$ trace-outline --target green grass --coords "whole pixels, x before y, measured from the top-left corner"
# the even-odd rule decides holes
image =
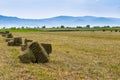
[[[0,31],[3,32],[1,31],[5,32],[4,31],[17,32],[43,32],[41,30],[37,29],[1,29]]]
[[[120,29],[120,28],[101,28],[103,27],[97,28],[87,28],[83,27],[85,28],[41,28],[37,29],[31,28],[26,29],[28,28],[20,29],[0,29],[0,31],[4,31],[9,30],[11,32],[64,32],[77,31],[101,31],[105,30],[106,31],[111,31],[109,32],[113,31],[114,32],[116,30],[118,30],[119,33]]]
[[[50,61],[49,63],[41,64],[32,64],[34,63],[27,64],[21,63],[18,58],[18,56],[23,53],[22,52],[19,47],[9,47],[5,41],[5,38],[4,38],[0,36],[0,80],[119,80],[120,78],[120,32],[109,32],[111,31],[104,32],[100,31],[92,32],[81,32],[77,31],[79,32],[28,32],[30,33],[22,32],[23,33],[17,32],[13,32],[14,37],[15,36],[20,36],[24,38],[32,39],[41,43],[51,43],[53,48],[52,54],[50,56]]]

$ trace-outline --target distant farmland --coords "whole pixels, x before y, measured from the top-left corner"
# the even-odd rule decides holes
[[[6,42],[4,38],[0,36],[0,80],[119,80],[120,78],[120,32],[113,32],[109,31],[103,32],[102,30],[93,32],[91,31],[80,31],[74,32],[76,31],[66,32],[57,32],[51,31],[53,32],[45,31],[39,31],[41,30],[33,31],[27,31],[30,33],[25,33],[27,32],[22,30],[20,31],[11,30],[14,36],[20,36],[24,38],[33,39],[31,40],[37,41],[41,43],[51,43],[53,48],[53,52],[50,56],[50,61],[49,63],[41,64],[32,64],[34,63],[27,64],[21,63],[18,58],[18,55],[22,54],[21,50],[20,52],[20,47],[8,47]]]

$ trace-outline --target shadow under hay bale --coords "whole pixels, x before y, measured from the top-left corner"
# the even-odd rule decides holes
[[[36,59],[34,55],[29,48],[23,53],[25,54],[18,56],[21,62],[24,63],[32,63],[30,62],[35,63],[36,61]]]
[[[35,62],[36,63],[45,63],[49,61],[49,56],[47,52],[43,46],[37,42],[32,42],[34,43],[31,43],[25,51],[27,50],[29,51],[28,52],[29,56],[32,52],[32,56],[33,54],[35,58],[34,60],[37,60],[35,61],[32,60],[34,59],[29,60],[32,61],[34,63]],[[26,54],[22,54],[24,55],[20,56],[24,58]],[[22,60],[22,63],[23,62],[25,61],[23,60],[22,59],[23,58],[18,57],[21,59],[19,60]],[[51,52],[51,50],[47,51],[50,52]],[[30,50],[28,50],[28,49],[29,49]]]

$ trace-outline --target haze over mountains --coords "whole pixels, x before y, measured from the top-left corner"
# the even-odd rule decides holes
[[[62,25],[71,27],[78,26],[89,25],[87,24],[94,26],[102,26],[106,25],[115,26],[119,26],[120,24],[120,18],[115,18],[103,17],[87,16],[76,17],[70,16],[59,16],[50,18],[40,19],[24,19],[15,17],[5,16],[0,15],[0,26],[3,27],[17,27],[26,26],[33,27],[38,26],[40,27],[46,25],[44,26],[51,27],[61,26]]]

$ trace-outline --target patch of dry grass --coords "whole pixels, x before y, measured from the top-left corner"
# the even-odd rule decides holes
[[[0,37],[0,80],[49,80],[98,80],[119,80],[120,78],[120,33],[118,32],[40,32],[20,33],[14,32],[13,35],[15,36],[19,36],[43,43],[51,43],[53,48],[53,52],[50,56],[50,62],[45,64],[34,64],[32,63],[28,64],[24,64],[19,61],[18,57],[22,52],[20,51],[20,47],[8,47],[6,43],[2,37]]]

